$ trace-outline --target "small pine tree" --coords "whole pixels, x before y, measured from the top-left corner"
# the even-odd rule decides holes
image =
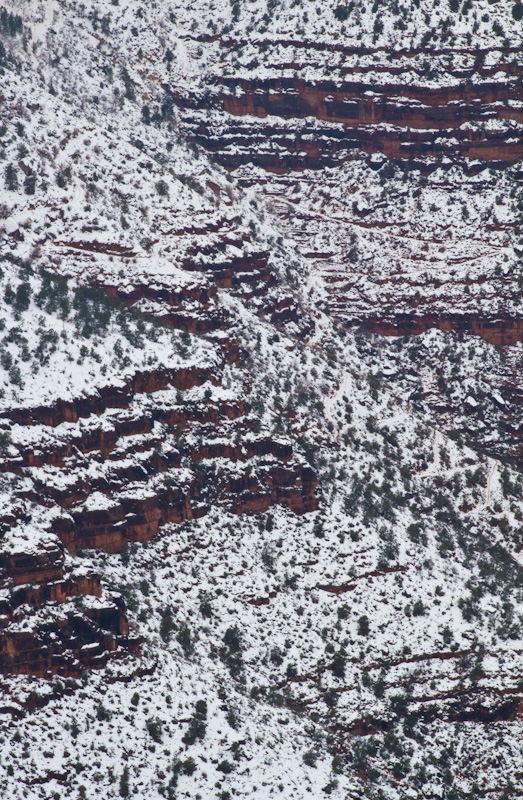
[[[125,89],[125,98],[131,101],[135,101],[135,93],[133,84],[130,76],[127,69],[123,68],[121,74]]]
[[[171,609],[168,607],[163,610],[161,614],[160,629],[160,634],[164,642],[168,643],[171,637],[171,634],[175,626]]]
[[[127,766],[123,770],[122,776],[121,774],[119,785],[119,793],[121,797],[128,797],[130,789],[129,784],[129,770]]]
[[[13,37],[22,32],[23,25],[21,17],[8,12],[4,7],[0,11],[0,30],[5,34]]]
[[[36,177],[33,172],[25,177],[24,184],[24,190],[25,194],[30,195],[34,195],[36,186]]]
[[[358,634],[362,636],[368,636],[369,632],[369,621],[367,616],[363,614],[358,620]]]
[[[4,172],[7,189],[11,191],[15,191],[18,187],[18,177],[16,169],[13,164],[8,164],[6,167]]]
[[[206,726],[207,712],[207,704],[205,700],[198,700],[195,705],[195,711],[190,721],[188,729],[182,738],[182,742],[187,745],[191,745],[195,743],[197,739],[201,740],[205,737],[207,725]]]
[[[180,629],[176,637],[177,640],[182,647],[185,656],[188,657],[193,654],[194,648],[191,632],[189,628],[186,624],[183,624]]]
[[[335,654],[333,658],[332,665],[332,671],[335,676],[339,678],[344,678],[345,674],[346,662],[346,656],[343,650],[339,649]]]

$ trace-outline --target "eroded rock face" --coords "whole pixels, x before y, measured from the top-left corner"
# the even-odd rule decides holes
[[[16,794],[78,795],[155,795],[278,794],[319,797],[486,794],[511,795],[501,780],[520,776],[520,686],[522,480],[483,454],[523,463],[519,342],[522,338],[519,202],[522,111],[520,51],[510,3],[352,2],[141,2],[122,0],[99,13],[96,2],[25,3],[26,32],[0,52],[0,70],[8,74],[0,111],[7,108],[1,180],[19,181],[2,196],[0,236],[9,254],[0,286],[4,303],[0,334],[0,400],[0,489],[7,501],[0,514],[0,673],[86,683],[73,699],[59,694],[65,682],[49,681],[50,714],[23,714],[38,708],[38,696],[1,709],[21,721],[7,729],[0,766]],[[484,391],[449,391],[450,380],[467,385],[487,350],[517,354],[496,367],[498,416],[488,415]],[[205,697],[213,723],[191,759],[186,710]],[[478,456],[443,433],[460,411],[466,428],[475,419]],[[425,397],[442,429],[431,430],[419,398]],[[6,677],[7,691],[42,682]],[[89,679],[82,672],[105,666],[107,670]],[[48,734],[54,754],[41,747]]]
[[[505,352],[523,342],[523,322],[519,300],[521,293],[521,244],[520,161],[523,155],[520,67],[518,49],[459,47],[455,49],[426,43],[411,47],[356,47],[340,39],[314,41],[299,30],[293,37],[267,36],[256,42],[221,44],[221,59],[211,60],[213,80],[183,88],[168,87],[189,135],[224,165],[250,192],[264,194],[302,258],[310,265],[308,286],[344,326],[387,337],[417,337],[434,330],[460,337],[476,337]],[[473,438],[492,454],[520,463],[521,451],[517,369],[499,379],[496,390],[504,397],[503,442],[493,445],[487,433]],[[421,389],[433,411],[446,425],[462,416],[463,404]],[[243,46],[265,66],[262,78],[242,55]],[[216,53],[215,39],[201,35],[198,40],[204,53]],[[469,437],[466,424],[455,425]],[[315,288],[316,277],[322,282],[322,292]]]
[[[16,442],[0,461],[0,471],[8,481],[14,476],[24,482],[23,499],[48,513],[47,526],[30,553],[12,549],[10,533],[23,532],[28,519],[23,503],[4,515],[3,585],[6,593],[0,669],[47,677],[53,673],[73,676],[117,656],[139,651],[139,640],[128,636],[125,604],[109,595],[96,574],[72,576],[70,561],[87,549],[118,553],[158,536],[166,526],[200,518],[220,506],[238,514],[263,512],[278,503],[301,515],[317,508],[316,473],[296,454],[292,441],[254,432],[259,426],[246,392],[238,397],[222,391],[222,372],[233,365],[241,375],[251,354],[236,336],[234,319],[218,292],[250,304],[275,325],[292,324],[300,337],[308,334],[297,300],[280,286],[267,249],[258,244],[232,207],[233,190],[208,180],[207,187],[216,198],[202,215],[164,226],[162,242],[177,249],[176,265],[152,277],[144,267],[129,269],[123,283],[121,265],[127,267],[141,257],[141,248],[116,241],[99,241],[95,230],[67,228],[46,244],[60,266],[52,272],[63,293],[64,279],[75,278],[98,304],[109,297],[110,307],[154,318],[160,327],[182,330],[187,343],[191,334],[203,335],[215,350],[211,366],[197,363],[170,369],[163,366],[128,371],[118,382],[97,380],[94,388],[66,400],[59,395],[52,404],[13,406],[2,413],[1,422],[17,431]],[[50,530],[55,536],[52,545],[44,544]],[[54,620],[45,620],[45,609],[53,610]]]
[[[249,402],[242,400],[213,401],[202,395],[201,401],[184,401],[182,395],[204,384],[211,386],[218,380],[210,371],[197,368],[137,375],[116,389],[106,388],[91,397],[46,408],[14,410],[11,417],[21,431],[25,426],[39,446],[21,444],[2,464],[2,473],[37,479],[27,495],[31,502],[62,511],[54,517],[52,527],[57,537],[53,545],[11,552],[6,544],[1,561],[3,586],[14,586],[4,604],[0,660],[2,671],[46,676],[55,673],[73,677],[85,669],[104,665],[108,658],[139,649],[138,640],[129,638],[124,603],[107,597],[96,574],[69,575],[65,567],[65,555],[92,548],[114,553],[127,549],[129,543],[143,543],[158,535],[167,523],[177,523],[201,517],[219,505],[238,513],[261,513],[277,502],[300,514],[317,509],[315,472],[295,457],[291,442],[253,434]],[[41,609],[47,607],[55,609],[55,621],[44,622],[27,618],[33,629],[19,631],[21,609]],[[5,518],[4,529],[24,527],[24,517]],[[100,599],[84,608],[82,597]],[[190,471],[182,467],[182,462],[191,464]]]
[[[111,655],[138,651],[138,639],[130,639],[124,604],[119,598],[110,598],[102,588],[99,577],[89,569],[75,567],[66,557],[63,546],[57,541],[27,552],[8,553],[4,548],[0,561],[2,585],[10,587],[0,602],[1,627],[0,644],[0,671],[4,674],[12,673],[32,675],[45,678],[55,674],[65,677],[79,677],[84,669],[103,666]],[[51,613],[46,619],[46,610]]]
[[[371,332],[386,336],[415,336],[433,328],[443,331],[478,336],[493,345],[501,347],[513,345],[523,340],[523,320],[506,318],[501,315],[497,318],[487,319],[468,316],[450,315],[446,317],[436,315],[418,316],[414,313],[410,315],[404,314],[390,321],[370,318],[362,320],[360,324]]]
[[[112,603],[85,609],[67,610],[57,618],[30,631],[18,630],[13,626],[3,631],[0,640],[0,670],[3,674],[12,673],[48,678],[55,674],[65,677],[80,677],[84,670],[103,667],[112,655],[139,651],[139,642],[129,638],[125,610]]]
[[[263,253],[255,258],[232,258],[213,266],[214,289],[138,284],[124,293],[108,283],[95,286],[124,307],[151,301],[163,325],[207,334],[222,355],[213,367],[197,365],[143,370],[70,400],[57,399],[52,405],[12,408],[3,412],[3,421],[17,431],[15,442],[2,459],[0,470],[5,477],[29,481],[22,494],[25,500],[51,514],[41,542],[23,534],[27,519],[23,504],[3,516],[5,538],[0,565],[5,596],[0,644],[0,670],[43,677],[58,674],[75,678],[85,669],[103,666],[108,659],[139,652],[140,641],[129,636],[125,603],[107,593],[96,574],[71,573],[71,558],[87,549],[119,554],[132,543],[145,543],[159,534],[166,525],[200,518],[220,506],[239,514],[264,512],[273,504],[282,504],[299,515],[317,509],[316,473],[295,454],[292,441],[253,432],[260,428],[247,397],[221,396],[221,374],[226,364],[240,370],[248,354],[229,333],[228,312],[209,308],[218,288],[262,298],[264,313],[283,321],[297,321],[297,305],[285,297],[267,295],[275,281]],[[19,543],[15,552],[9,538],[13,530],[32,542],[28,553]],[[107,255],[106,248],[81,247],[77,241],[74,246],[83,252]],[[47,529],[51,528],[56,538],[49,544]]]
[[[387,158],[414,161],[419,168],[423,159],[440,161],[448,155],[453,159],[478,159],[497,165],[514,163],[523,156],[523,146],[508,125],[505,130],[475,129],[474,125],[499,120],[523,121],[517,102],[521,100],[523,90],[517,80],[488,81],[479,73],[456,85],[433,87],[412,83],[399,84],[397,73],[394,82],[388,83],[386,72],[381,83],[366,83],[363,75],[352,81],[310,81],[300,78],[276,77],[263,80],[236,78],[218,78],[219,88],[203,97],[172,95],[183,108],[218,109],[229,115],[227,136],[220,137],[210,123],[200,122],[194,129],[195,140],[212,151],[226,167],[235,168],[250,162],[272,171],[282,173],[297,169],[321,169],[351,157],[354,149],[369,153],[383,153]],[[278,118],[295,121],[297,133],[275,123]],[[238,124],[233,118],[246,116],[268,121]],[[310,123],[311,117],[325,124],[319,129]],[[234,142],[234,148],[229,146],[228,140]],[[509,107],[515,100],[516,108]]]
[[[14,409],[2,415],[8,417],[12,423],[27,425],[39,423],[48,426],[55,427],[64,422],[75,423],[79,418],[102,414],[107,408],[128,408],[135,394],[151,393],[159,391],[170,385],[182,390],[186,390],[212,379],[212,371],[199,368],[182,368],[178,370],[165,370],[161,369],[137,373],[129,380],[122,381],[121,386],[101,386],[94,395],[68,401],[58,400],[53,407],[39,407],[28,409]]]

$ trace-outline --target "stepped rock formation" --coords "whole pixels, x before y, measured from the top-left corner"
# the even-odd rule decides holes
[[[32,479],[34,485],[23,494],[32,503],[57,510],[50,526],[61,542],[62,549],[26,557],[12,554],[7,543],[3,558],[3,583],[36,585],[16,606],[66,603],[79,594],[102,596],[99,582],[69,582],[63,577],[63,547],[73,554],[88,547],[116,554],[127,548],[129,542],[145,542],[157,535],[163,525],[201,517],[219,503],[238,513],[264,513],[273,503],[281,503],[299,514],[317,509],[316,476],[311,468],[295,457],[290,441],[253,434],[249,402],[242,400],[208,400],[213,391],[210,387],[199,400],[186,401],[183,396],[199,386],[217,384],[222,366],[218,360],[215,368],[201,367],[140,371],[115,386],[100,387],[95,393],[68,400],[57,399],[51,406],[22,407],[3,412],[4,420],[13,426],[18,441],[0,467],[2,473]],[[79,629],[74,617],[66,616],[60,624],[66,638],[57,651],[35,644],[34,634],[11,633],[8,621],[14,617],[8,612],[2,637],[3,669],[45,675],[51,672],[73,674],[84,666],[103,666],[108,652],[137,644],[126,638],[128,631],[124,609],[112,605],[79,616],[84,626],[97,629],[97,635]],[[24,524],[24,510],[4,517],[6,528]],[[64,667],[63,651],[70,637],[73,668]],[[220,339],[220,350],[229,356],[229,341]],[[45,641],[45,631],[39,630],[40,640]]]
[[[317,798],[512,798],[521,782],[523,583],[522,261],[523,101],[520,1],[272,0],[58,1],[6,0],[0,8],[0,646],[0,793],[12,800],[111,798]]]
[[[404,68],[408,83],[402,83],[402,69],[398,66],[389,76],[380,64],[366,69],[379,74],[379,82],[365,82],[365,73],[352,76],[353,80],[307,82],[300,78],[277,77],[261,80],[230,77],[217,79],[218,88],[211,94],[179,96],[173,91],[173,100],[185,109],[220,111],[227,115],[227,130],[220,133],[217,125],[203,121],[195,127],[195,140],[213,152],[224,166],[234,169],[249,162],[280,174],[290,170],[319,169],[342,163],[357,149],[369,154],[381,153],[388,158],[408,162],[409,168],[430,172],[436,165],[425,164],[425,159],[461,161],[477,159],[499,167],[517,162],[523,156],[523,146],[519,136],[514,135],[523,119],[520,107],[523,90],[517,68],[499,63],[486,72],[467,71],[466,81],[460,69],[457,85],[435,87],[412,84],[408,68]],[[315,49],[305,42],[299,57],[304,62],[315,57]],[[415,57],[441,55],[429,52],[401,53],[404,62]],[[263,120],[248,124],[237,121],[234,117],[255,117]],[[502,75],[498,82],[487,80],[493,75]],[[374,53],[359,53],[370,58]]]
[[[523,153],[520,49],[505,42],[489,48],[464,41],[448,43],[451,29],[445,21],[437,43],[428,35],[412,48],[401,40],[390,46],[358,44],[304,34],[284,37],[276,24],[273,38],[267,32],[254,40],[194,36],[212,75],[183,88],[167,85],[190,137],[235,175],[255,196],[265,196],[283,223],[286,238],[309,263],[311,289],[323,284],[318,296],[343,324],[388,337],[415,336],[433,329],[465,336],[478,336],[496,347],[509,348],[523,341],[523,322],[519,305],[522,249],[521,160]],[[519,463],[521,440],[518,423],[503,447],[490,450]],[[495,389],[512,397],[519,392],[514,375]],[[438,400],[455,419],[460,412],[447,397]],[[509,416],[519,415],[518,407],[508,402]],[[263,77],[257,75],[259,63],[264,64]]]

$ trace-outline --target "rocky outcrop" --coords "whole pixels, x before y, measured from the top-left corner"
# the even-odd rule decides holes
[[[262,513],[274,504],[281,504],[298,514],[317,509],[316,477],[312,469],[296,458],[290,441],[253,433],[255,418],[246,399],[213,399],[211,390],[207,390],[201,400],[184,400],[184,394],[203,384],[214,385],[219,381],[211,369],[192,367],[175,370],[154,370],[124,379],[119,387],[105,387],[95,394],[69,402],[59,401],[53,407],[11,410],[8,417],[19,426],[27,426],[27,435],[21,435],[15,452],[12,446],[0,466],[4,475],[15,474],[33,482],[21,493],[28,501],[45,507],[63,509],[53,518],[54,542],[11,551],[7,545],[0,554],[1,586],[12,588],[0,608],[3,624],[0,636],[0,670],[44,676],[55,674],[77,677],[83,669],[103,666],[109,658],[138,650],[139,642],[129,639],[125,608],[120,600],[106,597],[98,577],[88,572],[75,573],[65,567],[66,559],[85,549],[101,549],[110,553],[123,551],[132,543],[147,542],[169,525],[201,517],[220,505],[236,513]],[[23,504],[3,520],[4,530],[24,524]],[[36,612],[53,608],[53,620],[44,621]]]
[[[103,665],[111,655],[138,652],[139,641],[130,639],[124,603],[121,598],[105,596],[98,576],[88,569],[71,570],[71,565],[66,566],[64,548],[58,543],[27,552],[19,551],[12,553],[4,549],[0,554],[0,567],[3,586],[9,586],[9,593],[3,592],[0,598],[0,672],[26,674],[47,677],[57,674],[67,677],[77,677],[87,668],[95,668]],[[42,617],[38,612],[46,610],[51,613]]]
[[[523,99],[523,90],[517,80],[487,80],[479,74],[453,84],[435,87],[416,80],[411,73],[405,83],[388,80],[385,72],[382,83],[366,82],[363,74],[355,75],[353,80],[308,80],[281,76],[261,79],[219,77],[216,89],[203,95],[181,95],[173,92],[173,99],[184,109],[218,109],[224,112],[220,133],[209,123],[196,116],[190,124],[195,140],[214,153],[221,163],[232,169],[251,162],[272,171],[281,172],[299,169],[319,169],[349,157],[355,149],[370,153],[380,152],[389,158],[410,161],[432,159],[441,163],[443,158],[470,160],[478,159],[498,165],[513,163],[523,156],[523,144],[506,122],[522,123],[523,115],[517,104]],[[236,118],[247,116],[268,121],[238,125]],[[306,121],[292,128],[277,123],[277,119]],[[320,127],[310,123],[311,118],[324,124]],[[223,129],[223,121],[229,126],[225,136]],[[500,121],[497,127],[490,124],[494,120]]]
[[[163,484],[156,487],[117,495],[113,502],[99,508],[72,507],[70,515],[57,519],[54,530],[71,553],[79,549],[91,548],[102,549],[108,552],[118,552],[127,548],[129,542],[144,542],[156,536],[164,525],[202,517],[218,504],[224,505],[236,513],[264,513],[271,505],[280,504],[299,514],[316,510],[318,503],[316,495],[316,476],[310,468],[297,464],[287,466],[260,464],[255,473],[229,476],[225,473],[218,474],[199,471],[190,483],[182,486]]]
[[[9,628],[0,634],[0,670],[3,674],[10,673],[26,674],[46,678],[56,674],[66,677],[79,677],[85,669],[98,668],[106,664],[109,657],[131,651],[138,652],[139,641],[128,638],[128,628],[124,610],[114,603],[108,603],[82,609],[69,610],[62,616],[55,618],[33,630]]]
[[[151,393],[159,391],[170,385],[182,390],[190,389],[207,381],[215,382],[214,371],[209,368],[188,367],[176,369],[158,369],[145,372],[137,372],[129,378],[123,379],[120,385],[100,387],[94,395],[83,396],[70,401],[58,400],[53,406],[30,408],[15,408],[7,412],[3,412],[1,416],[16,424],[28,425],[40,423],[54,427],[64,422],[77,422],[79,418],[101,413],[110,408],[128,408],[135,394]]]
[[[471,315],[439,315],[435,314],[419,315],[413,314],[399,314],[394,318],[388,319],[366,318],[355,320],[353,324],[358,325],[374,333],[386,336],[405,336],[418,335],[432,328],[437,328],[441,330],[475,335],[496,346],[508,346],[513,345],[523,340],[523,319],[516,319],[500,316],[492,318],[483,318]]]
[[[290,240],[324,282],[330,311],[345,327],[359,328],[385,336],[416,336],[432,329],[479,337],[495,347],[506,348],[523,341],[523,322],[517,306],[519,271],[511,255],[520,251],[517,204],[512,204],[512,221],[504,209],[499,215],[494,206],[503,201],[492,195],[493,172],[486,167],[505,171],[509,185],[503,194],[518,197],[521,174],[514,165],[523,157],[523,91],[517,50],[446,49],[430,46],[392,50],[346,47],[342,41],[312,41],[295,36],[274,41],[267,38],[248,45],[260,48],[263,77],[242,60],[240,42],[220,43],[224,67],[205,85],[182,91],[167,86],[181,113],[187,133],[246,185],[265,195]],[[463,429],[466,439],[496,456],[521,464],[522,452],[517,369],[504,378],[498,389],[505,400],[504,417],[498,420],[499,444]],[[449,214],[442,213],[440,226],[428,219],[427,206],[437,215],[439,207],[427,198],[432,176],[441,194],[463,191],[456,229]],[[456,407],[437,391],[437,399],[427,395],[435,414],[446,423],[454,416],[469,416],[470,409]],[[413,229],[408,214],[394,213],[405,205],[418,222]],[[469,222],[467,199],[477,208],[475,222]],[[213,38],[199,37],[202,48],[213,47]],[[387,219],[386,210],[389,202],[397,206]],[[351,170],[350,161],[367,166]],[[486,188],[490,202],[480,200]],[[365,192],[366,175],[372,188]]]

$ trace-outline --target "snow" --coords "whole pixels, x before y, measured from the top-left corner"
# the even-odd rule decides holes
[[[390,81],[436,87],[459,84],[481,48],[487,65],[498,68],[504,46],[519,47],[520,34],[508,4],[478,0],[468,13],[452,14],[449,36],[442,31],[448,3],[401,5],[402,31],[389,3],[379,10],[384,30],[375,34],[372,4],[358,4],[343,25],[332,14],[337,4],[242,4],[216,3],[49,3],[6,4],[23,15],[29,39],[6,42],[23,67],[6,71],[4,162],[18,164],[21,144],[38,180],[35,195],[6,189],[2,196],[2,299],[23,285],[31,287],[29,302],[2,304],[0,399],[12,471],[2,472],[2,559],[59,551],[64,577],[100,574],[102,597],[81,596],[86,611],[105,608],[116,597],[125,599],[131,634],[143,640],[139,657],[119,647],[107,666],[76,679],[3,676],[0,784],[10,799],[119,797],[124,766],[129,768],[130,797],[151,800],[167,796],[281,798],[444,796],[447,763],[457,792],[485,792],[519,776],[521,725],[517,718],[486,725],[452,720],[458,690],[462,709],[494,706],[500,693],[518,699],[523,601],[520,585],[522,484],[518,470],[482,454],[480,444],[505,457],[499,433],[505,412],[500,387],[520,365],[521,348],[495,349],[476,337],[432,330],[402,342],[343,328],[378,307],[391,316],[419,306],[455,314],[519,310],[515,197],[510,173],[472,175],[447,160],[427,177],[397,169],[387,182],[361,157],[323,170],[292,173],[293,195],[287,178],[244,165],[230,175],[186,141],[181,111],[154,125],[142,122],[142,107],[161,108],[165,84],[184,92],[210,86],[214,76],[326,78],[326,69],[379,87],[390,58],[400,68]],[[268,437],[294,451],[289,468],[314,458],[320,510],[299,516],[274,505],[266,514],[238,515],[214,500],[206,517],[164,526],[156,538],[121,555],[65,553],[52,522],[77,512],[111,509],[123,498],[152,499],[164,480],[186,485],[195,477],[187,453],[203,444],[243,446]],[[210,291],[215,284],[202,269],[263,250],[269,251],[278,300],[290,291],[308,327],[273,325],[257,300],[221,287],[209,299],[209,313],[228,313],[226,329],[187,336],[153,320],[176,307],[160,293]],[[128,397],[126,409],[100,408],[56,426],[10,423],[11,413],[99,395],[106,387],[126,387],[138,372],[211,367],[214,380],[181,392],[172,386]],[[42,630],[78,610],[74,597],[1,615],[9,631]],[[245,413],[214,428],[197,420],[173,432],[161,421],[164,410],[195,410],[246,401]],[[122,435],[108,457],[73,444],[96,432],[110,433],[143,417],[154,420],[150,432]],[[120,299],[87,336],[84,325],[106,307],[98,294],[83,319],[73,306],[82,285],[119,289]],[[220,478],[256,476],[277,460],[270,456],[235,461],[212,459]],[[68,314],[39,299],[46,271],[67,280]],[[208,703],[206,736],[188,745],[183,739],[200,698]],[[224,635],[234,625],[240,630],[242,663],[238,677],[226,659]],[[249,354],[248,363],[224,364],[221,350],[231,334]],[[424,52],[412,54],[427,30],[434,36],[433,78],[423,72]],[[180,453],[182,460],[150,478],[146,468],[154,451],[159,459]],[[48,499],[83,485],[96,488],[72,506]],[[366,719],[388,722],[392,734],[356,735]],[[174,789],[173,762],[191,757],[197,765],[193,774],[181,771]],[[132,468],[144,474],[119,488],[117,472]],[[129,72],[137,102],[124,99],[123,67]],[[26,452],[45,456],[43,466],[20,466]],[[396,710],[403,700],[416,721],[412,730]],[[50,465],[45,458],[70,443],[72,453]],[[157,294],[126,307],[141,285]],[[336,652],[344,655],[344,677],[331,670]],[[162,742],[154,741],[147,722],[160,721]],[[203,110],[193,116],[223,124],[220,114]],[[296,133],[296,120],[264,119]],[[175,626],[168,636],[161,625],[169,608]],[[264,40],[269,44],[261,64],[250,66]],[[506,122],[485,120],[485,130],[502,130]],[[175,55],[170,70],[163,57],[168,46]],[[316,767],[302,759],[312,749],[317,755]],[[438,713],[432,722],[422,716],[433,704]],[[9,604],[13,586],[4,586],[1,599]],[[360,631],[362,616],[369,618],[369,636]],[[251,130],[260,119],[248,116],[241,120]],[[109,35],[99,20],[110,13]],[[327,125],[313,120],[318,138]],[[454,419],[443,409],[451,397]],[[370,68],[356,79],[350,69]],[[179,634],[189,628],[191,647]],[[202,308],[189,300],[182,310]]]

